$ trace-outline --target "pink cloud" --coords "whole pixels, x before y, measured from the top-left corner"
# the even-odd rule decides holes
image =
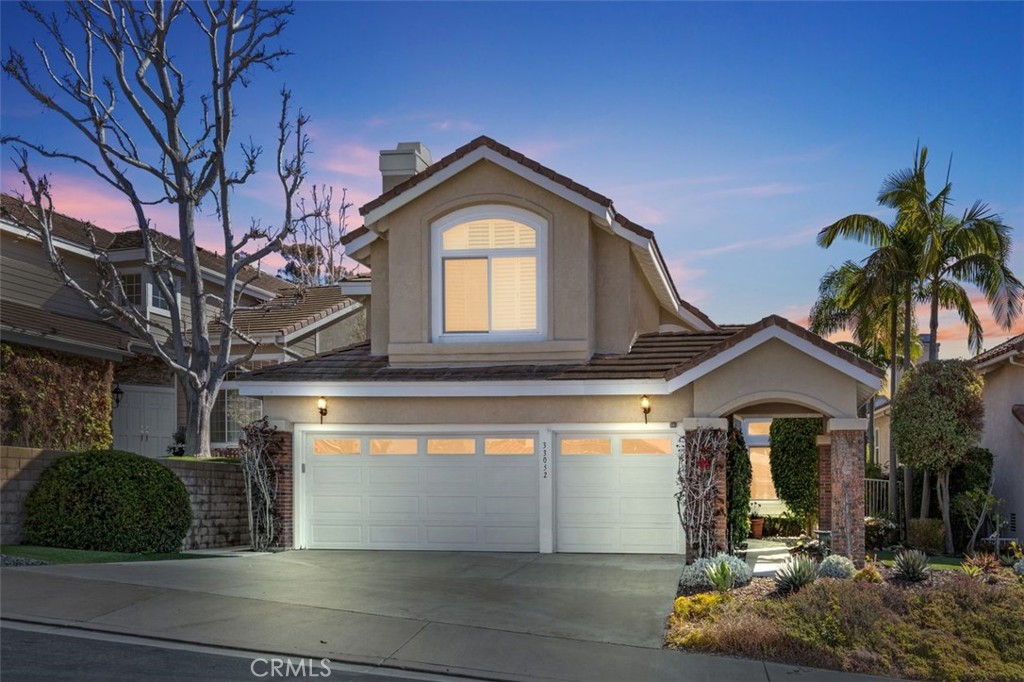
[[[460,119],[444,119],[430,124],[430,129],[440,132],[458,131],[470,133],[475,132],[479,132],[484,127],[469,120]]]
[[[344,175],[362,178],[379,178],[379,150],[363,145],[355,143],[339,143],[331,146],[312,157],[312,164],[317,168]]]
[[[692,304],[697,304],[707,299],[709,293],[707,289],[698,285],[699,282],[706,273],[703,269],[689,267],[681,258],[667,261],[668,270],[675,284],[680,297]]]

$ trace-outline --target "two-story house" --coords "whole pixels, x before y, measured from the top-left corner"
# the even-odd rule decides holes
[[[680,297],[652,232],[619,215],[610,199],[484,136],[434,163],[422,144],[406,143],[380,153],[384,193],[360,209],[366,224],[348,236],[348,255],[371,268],[372,278],[342,285],[343,292],[369,306],[369,342],[248,373],[234,384],[243,395],[263,397],[265,413],[293,434],[294,547],[522,551],[676,553],[684,549],[677,508],[677,449],[682,439],[702,428],[726,429],[730,419],[818,415],[822,417],[823,523],[839,509],[848,520],[836,542],[855,551],[862,531],[864,424],[856,410],[874,394],[880,370],[778,316],[747,325],[720,325]]]
[[[45,349],[59,363],[64,357],[73,364],[85,358],[94,363],[113,365],[106,393],[118,393],[111,414],[114,447],[150,456],[165,456],[175,430],[185,420],[184,399],[173,374],[142,339],[135,338],[113,319],[101,320],[81,297],[58,280],[41,247],[33,219],[16,196],[1,195],[0,203],[0,339],[17,352],[18,348]],[[349,344],[364,337],[363,306],[343,296],[337,287],[312,287],[299,290],[293,284],[254,269],[246,272],[234,325],[258,344],[250,365],[263,366]],[[97,287],[97,270],[90,247],[93,238],[117,266],[129,302],[151,320],[167,322],[172,311],[144,268],[140,231],[113,232],[61,214],[54,215],[54,242],[70,274],[87,289]],[[239,399],[235,391],[223,390],[214,405],[211,428],[214,448],[236,446],[242,420],[261,411],[257,400]],[[223,292],[223,260],[213,253],[202,249],[199,254],[206,290],[219,295]],[[4,443],[34,446],[51,446],[43,433],[22,433],[13,427],[4,434]],[[15,411],[32,407],[15,405],[12,394],[1,397],[11,409],[4,414],[17,422]],[[159,236],[170,253],[181,250],[176,238]],[[189,301],[178,294],[178,306],[187,321],[189,313]],[[247,354],[247,344],[235,342],[234,353]],[[61,393],[63,387],[47,384],[47,390]]]

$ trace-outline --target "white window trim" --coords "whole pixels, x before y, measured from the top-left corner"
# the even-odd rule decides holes
[[[480,205],[457,210],[445,216],[431,225],[431,253],[430,257],[431,283],[431,341],[438,343],[480,343],[542,341],[548,339],[548,247],[548,222],[539,215],[521,208],[504,205]],[[444,303],[443,299],[442,236],[446,230],[464,223],[488,218],[513,220],[536,230],[536,245],[537,299],[537,330],[525,332],[468,332],[444,333]]]
[[[164,308],[154,305],[154,294],[157,288],[151,273],[144,267],[128,267],[119,269],[118,275],[139,275],[141,280],[143,303],[136,307],[148,321],[155,314],[167,318],[171,316],[170,308]],[[181,294],[178,277],[174,277],[174,292],[179,311],[181,310]]]

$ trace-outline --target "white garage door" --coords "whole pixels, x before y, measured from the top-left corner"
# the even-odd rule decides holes
[[[680,553],[681,533],[676,506],[676,435],[672,433],[616,434],[560,433],[555,436],[556,469],[555,473],[556,546],[558,552]]]
[[[114,448],[154,458],[167,456],[167,448],[173,441],[173,435],[177,427],[177,409],[175,388],[132,385],[122,385],[123,394],[120,403],[112,412],[112,431]]]
[[[539,490],[537,433],[477,434],[425,434],[318,432],[306,435],[305,458],[307,473],[304,483],[305,547],[331,549],[413,549],[428,550],[539,551]]]

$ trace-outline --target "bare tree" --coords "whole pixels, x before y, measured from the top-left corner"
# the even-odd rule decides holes
[[[303,217],[296,225],[289,241],[282,247],[281,254],[287,261],[286,266],[279,271],[279,275],[295,283],[308,286],[321,286],[337,282],[354,272],[344,265],[345,251],[341,239],[347,232],[348,209],[353,206],[347,199],[347,189],[343,188],[337,213],[337,224],[334,219],[333,202],[333,189],[328,186],[314,186],[311,190],[308,202],[305,198],[300,199],[298,207]]]
[[[307,120],[301,113],[292,121],[289,114],[290,93],[282,90],[277,135],[276,171],[283,190],[283,217],[277,226],[265,229],[256,219],[238,237],[233,226],[232,192],[254,175],[263,149],[251,141],[232,148],[236,88],[248,86],[257,68],[271,68],[290,52],[275,45],[293,10],[291,5],[264,5],[234,0],[196,2],[153,0],[141,3],[90,0],[67,4],[64,21],[23,2],[22,6],[44,30],[46,41],[34,43],[40,73],[33,74],[24,55],[12,49],[3,64],[4,71],[51,114],[63,119],[81,135],[88,153],[54,149],[20,136],[3,136],[2,143],[15,145],[14,159],[28,189],[23,201],[34,218],[42,245],[59,278],[102,316],[120,320],[176,373],[187,404],[186,452],[209,456],[210,412],[224,377],[248,360],[257,345],[231,325],[242,295],[255,278],[253,265],[282,246],[296,224],[311,218],[292,206],[307,171],[304,159],[310,142],[303,129]],[[145,269],[171,312],[168,323],[157,322],[129,302],[114,263],[94,238],[92,250],[100,272],[100,285],[93,290],[72,278],[55,248],[53,236],[53,203],[49,177],[31,172],[30,154],[80,164],[123,195],[132,207],[141,235]],[[213,207],[223,234],[224,292],[209,292],[203,282],[196,239],[196,217],[201,205]],[[176,208],[180,251],[171,252],[153,228],[149,214],[158,203]],[[202,67],[186,75],[173,55],[199,51]],[[182,272],[182,297],[190,303],[186,317],[176,297],[172,271]],[[247,351],[232,358],[232,341],[244,341]],[[221,322],[211,339],[210,321]]]

